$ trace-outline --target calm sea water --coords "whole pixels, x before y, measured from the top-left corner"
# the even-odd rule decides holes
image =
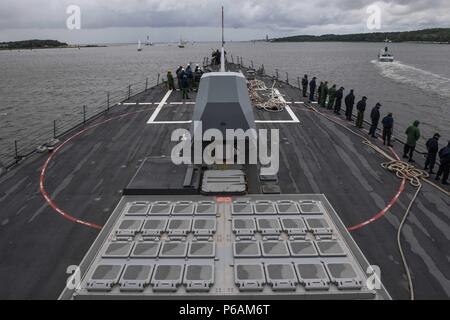
[[[142,88],[148,76],[150,85],[155,83],[158,73],[164,74],[178,65],[189,62],[202,64],[203,57],[210,55],[212,49],[217,47],[216,43],[188,45],[184,50],[174,45],[156,45],[137,52],[137,45],[110,46],[105,48],[35,50],[31,51],[0,51],[0,153],[12,153],[14,140],[19,140],[19,149],[37,138],[52,136],[54,119],[62,126],[64,122],[74,122],[82,119],[82,106],[86,103],[88,112],[94,112],[96,106],[106,101],[106,91],[125,93],[127,85],[137,83]],[[278,44],[272,43],[227,43],[228,56],[242,56],[247,66],[251,59],[256,67],[264,63],[267,73],[273,74],[276,67],[283,79],[288,71],[291,82],[304,74],[317,77],[355,91],[358,97],[366,94],[369,99],[369,108],[377,102],[382,102],[382,113],[393,112],[397,124],[396,129],[400,132],[416,119],[421,120],[424,138],[439,131],[446,141],[450,139],[450,45],[390,44],[391,50],[397,61],[391,64],[377,63],[376,56],[383,45],[363,43],[295,43]]]

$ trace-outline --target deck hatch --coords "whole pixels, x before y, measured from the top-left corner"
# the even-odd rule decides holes
[[[236,258],[242,258],[244,257],[249,258],[260,257],[261,255],[261,251],[258,242],[248,241],[243,241],[239,242],[235,242],[233,245],[233,249],[234,255]]]
[[[153,286],[153,290],[156,292],[160,291],[161,292],[176,292],[178,288],[182,281],[183,273],[184,269],[184,265],[157,265],[151,282]]]
[[[254,205],[255,213],[258,214],[276,214],[277,212],[275,207],[273,203],[270,201],[260,200],[262,201],[256,201]]]
[[[168,215],[170,214],[172,209],[172,205],[171,202],[167,201],[158,201],[152,205],[149,211],[149,215]]]
[[[307,290],[329,290],[329,283],[330,281],[324,268],[323,264],[319,263],[306,263],[304,264],[296,264],[297,275],[298,275],[300,282],[305,288]]]
[[[191,229],[192,219],[171,219],[168,224],[167,229],[168,233],[171,235],[186,235]]]
[[[321,241],[316,241],[316,245],[321,256],[328,256],[333,257],[346,256],[345,250],[343,248],[340,242],[336,240],[323,240]]]
[[[281,221],[282,226],[284,231],[288,233],[290,235],[302,235],[306,234],[307,230],[304,221],[300,218],[282,218]]]
[[[152,265],[128,265],[125,270],[119,282],[120,291],[125,291],[142,292],[150,283],[151,276],[152,270]]]
[[[300,209],[302,214],[311,215],[320,215],[324,213],[324,209],[322,207],[321,203],[316,201],[299,201],[299,203]]]
[[[305,221],[309,231],[310,231],[315,234],[320,235],[328,235],[333,233],[333,231],[330,226],[328,222],[323,218],[305,218]]]
[[[143,220],[141,220],[123,219],[116,231],[116,235],[120,237],[126,236],[131,237],[135,236],[140,230],[143,223]]]
[[[211,258],[215,257],[215,243],[213,242],[191,242],[189,246],[188,258]]]
[[[280,234],[281,230],[281,226],[277,218],[257,218],[257,220],[258,230],[264,235],[274,235]]]
[[[232,223],[233,227],[233,232],[237,235],[252,235],[254,234],[256,230],[256,226],[255,221],[253,218],[234,218]]]
[[[90,279],[87,283],[86,287],[88,291],[111,291],[112,287],[117,284],[119,278],[122,271],[123,267],[122,265],[111,265],[113,264],[108,265],[104,264],[105,265],[98,265],[94,271]]]
[[[309,240],[299,240],[297,241],[290,241],[289,240],[288,245],[290,252],[293,257],[314,257],[318,256],[318,253],[315,247],[313,242]]]
[[[287,257],[289,256],[289,252],[285,241],[265,241],[261,243],[263,256],[268,257]]]
[[[266,264],[265,266],[268,283],[272,286],[272,290],[277,291],[296,291],[296,286],[298,282],[293,265],[291,264]]]
[[[215,233],[216,229],[216,219],[215,219],[198,218],[193,220],[193,225],[192,229],[195,235],[212,235]]]
[[[143,236],[158,236],[162,233],[165,232],[168,219],[149,219],[145,221],[143,226],[142,229]]]
[[[277,201],[276,205],[278,213],[281,214],[298,214],[300,213],[299,209],[297,205],[294,201],[288,200],[280,200],[282,201]]]
[[[195,209],[195,215],[216,215],[217,213],[217,205],[215,202],[207,201],[199,201]]]
[[[214,269],[213,265],[188,265],[186,268],[185,274],[183,282],[186,286],[186,291],[191,292],[206,292],[210,291],[210,287],[214,284]]]
[[[263,268],[261,264],[236,264],[234,268],[235,278],[235,282],[238,287],[240,291],[263,291],[263,286],[266,282],[264,273]]]
[[[148,212],[150,207],[150,203],[145,201],[140,201],[136,202],[128,203],[125,209],[125,215],[128,216],[143,216],[147,215]]]
[[[165,241],[162,245],[161,250],[159,254],[159,257],[164,258],[183,258],[186,256],[188,243],[186,242],[176,242]]]
[[[133,242],[124,242],[120,241],[118,242],[111,242],[106,249],[102,257],[107,258],[126,258],[130,255],[131,249],[132,251]]]
[[[253,213],[253,208],[250,202],[246,201],[234,201],[232,205],[232,214],[235,215],[252,215]]]
[[[330,276],[331,282],[335,284],[339,289],[343,290],[347,290],[358,289],[362,288],[362,282],[355,271],[354,267],[349,263],[327,263],[326,266]]]
[[[194,203],[189,201],[182,201],[175,203],[175,204],[173,208],[172,215],[193,215],[194,213]]]
[[[157,257],[160,247],[161,243],[159,242],[137,242],[132,252],[131,257],[138,258],[153,258]]]

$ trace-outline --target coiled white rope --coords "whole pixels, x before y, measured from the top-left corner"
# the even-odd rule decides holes
[[[286,102],[282,100],[279,96],[275,94],[275,81],[273,84],[272,88],[268,89],[263,81],[255,79],[249,81],[249,95],[252,102],[255,107],[270,112],[279,112],[283,111],[286,107]],[[260,96],[259,91],[261,94]]]

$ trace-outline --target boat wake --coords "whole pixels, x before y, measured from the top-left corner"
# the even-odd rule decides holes
[[[376,60],[370,61],[379,68],[382,76],[389,78],[397,82],[406,84],[446,97],[450,97],[450,79],[425,70],[401,63],[399,60],[391,63],[383,63]]]

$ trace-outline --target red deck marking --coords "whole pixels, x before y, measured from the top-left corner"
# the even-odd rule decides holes
[[[59,214],[70,221],[96,229],[101,230],[102,226],[92,223],[81,220],[74,217],[66,212],[57,205],[47,192],[45,188],[45,176],[48,166],[51,161],[60,150],[67,144],[74,139],[80,136],[86,132],[90,130],[99,126],[107,123],[121,118],[127,116],[147,111],[148,110],[142,110],[128,113],[115,117],[109,119],[99,123],[90,126],[86,128],[71,136],[57,147],[49,156],[45,162],[42,168],[40,176],[40,191],[42,195],[49,205],[53,209]]]
[[[230,203],[232,202],[232,198],[230,197],[216,197],[216,202],[219,203]]]
[[[383,210],[373,217],[372,218],[357,225],[347,228],[348,231],[354,231],[362,228],[374,222],[384,216],[389,210],[398,200],[399,197],[403,191],[404,191],[406,182],[406,178],[403,178],[403,179],[400,186],[398,191],[394,197],[390,202],[387,207],[383,209]],[[390,151],[393,153],[397,160],[400,160],[400,158],[392,147],[389,147]]]

